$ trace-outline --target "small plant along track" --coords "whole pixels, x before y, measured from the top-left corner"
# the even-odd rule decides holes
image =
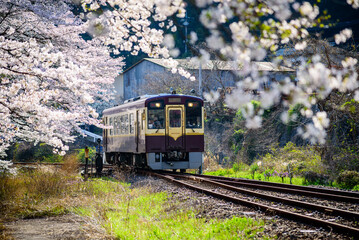
[[[159,173],[144,171],[140,173],[148,174],[159,177],[196,191],[200,192],[228,201],[254,208],[265,212],[272,215],[276,215],[293,220],[334,231],[355,237],[359,236],[359,230],[357,223],[359,216],[359,212],[344,210],[322,205],[310,203],[303,201],[289,199],[282,196],[278,197],[264,193],[260,193],[235,186],[223,182],[224,179],[236,183],[228,178],[212,178],[209,176],[186,174],[176,174],[163,172]],[[321,198],[325,197],[329,195],[328,199],[333,200],[332,196],[328,192],[324,194],[319,194]],[[274,193],[281,190],[276,186],[272,189],[268,186],[270,191]],[[348,193],[347,192],[334,190],[336,196],[340,197],[340,192]],[[316,199],[315,188],[309,188],[313,193],[314,199]],[[296,192],[291,192],[301,195],[303,190]],[[327,215],[337,216],[334,220]],[[344,197],[355,198],[355,195],[351,196],[341,196]],[[300,207],[300,209],[293,208],[292,206]],[[282,205],[278,207],[278,201]],[[358,197],[356,203],[359,203]],[[333,221],[340,221],[338,223]],[[311,202],[317,202],[314,200]],[[250,186],[254,188],[255,186]]]

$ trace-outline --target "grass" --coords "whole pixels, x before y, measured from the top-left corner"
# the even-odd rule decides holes
[[[203,173],[206,175],[220,176],[238,178],[253,179],[252,174],[248,171],[236,171],[232,169],[234,168],[230,168],[224,169],[226,168],[222,168],[215,171],[210,171]],[[283,178],[284,181],[282,181],[282,178],[277,176],[272,176],[267,179],[265,178],[263,173],[257,173],[257,171],[254,175],[254,179],[257,180],[273,182],[290,184],[290,180],[288,176]],[[292,178],[292,184],[297,185],[303,185],[304,179],[303,177],[297,177],[297,176]]]
[[[110,235],[117,239],[250,239],[255,238],[256,234],[263,231],[264,221],[241,217],[234,217],[230,219],[209,219],[196,217],[197,209],[203,206],[193,206],[186,208],[172,196],[165,192],[156,192],[149,186],[133,188],[130,184],[116,181],[112,179],[91,179],[85,182],[78,176],[73,174],[77,162],[68,164],[66,168],[54,171],[44,170],[21,171],[15,176],[0,174],[0,222],[9,221],[21,218],[35,218],[73,213],[89,218],[100,224]],[[0,224],[0,239],[10,239],[3,234],[3,225]]]
[[[263,222],[248,218],[236,217],[224,220],[214,219],[196,218],[196,209],[179,209],[176,207],[177,203],[172,200],[168,194],[163,192],[153,193],[147,188],[132,189],[126,188],[127,195],[117,196],[120,198],[108,198],[108,202],[94,206],[90,206],[86,209],[82,208],[77,208],[77,213],[95,218],[100,218],[105,228],[114,236],[119,239],[248,239],[254,237],[256,233],[262,231]]]

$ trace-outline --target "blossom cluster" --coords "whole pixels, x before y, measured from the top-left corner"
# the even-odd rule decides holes
[[[15,167],[14,169],[12,166],[14,164],[10,161],[6,161],[0,160],[0,174],[7,174],[16,175],[17,171]]]
[[[121,59],[115,60],[110,57],[108,49],[101,41],[97,39],[86,41],[79,35],[86,32],[87,26],[82,20],[74,16],[67,1],[57,1],[39,0],[35,1],[23,0],[19,1],[11,0],[5,0],[0,3],[0,13],[3,18],[0,22],[0,32],[5,33],[0,36],[0,154],[13,142],[19,140],[43,142],[55,147],[58,152],[62,154],[68,149],[65,143],[74,140],[74,132],[79,131],[79,124],[83,123],[99,125],[98,113],[89,105],[95,101],[109,101],[113,81],[122,65]]]

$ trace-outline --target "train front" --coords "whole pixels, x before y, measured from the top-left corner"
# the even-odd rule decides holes
[[[181,95],[166,95],[147,99],[145,104],[146,108],[146,135],[145,139],[146,145],[147,163],[150,168],[155,170],[166,169],[179,169],[183,171],[186,169],[200,169],[203,161],[204,143],[204,113],[203,100],[197,97]]]

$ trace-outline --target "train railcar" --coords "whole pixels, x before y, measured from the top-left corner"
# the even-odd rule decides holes
[[[112,164],[121,164],[132,165],[138,167],[147,167],[154,170],[172,169],[174,170],[179,169],[183,171],[186,169],[201,169],[203,160],[204,144],[204,114],[203,99],[196,97],[187,95],[169,94],[163,94],[159,95],[145,96],[128,100],[123,104],[103,111],[103,120],[106,126],[111,126],[103,131],[103,144],[106,161]]]

